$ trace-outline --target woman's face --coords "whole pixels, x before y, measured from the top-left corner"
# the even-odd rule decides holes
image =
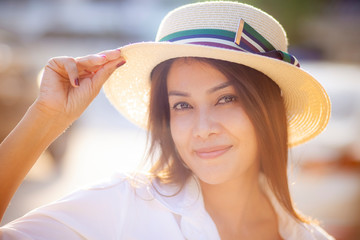
[[[254,128],[242,107],[237,93],[232,85],[222,73],[207,63],[191,60],[178,59],[174,62],[169,72],[167,80],[170,111],[170,124],[172,137],[179,154],[188,167],[204,182],[210,184],[218,184],[237,179],[245,174],[259,172],[259,165],[257,158],[257,143]]]

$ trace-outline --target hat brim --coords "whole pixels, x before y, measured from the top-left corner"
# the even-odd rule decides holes
[[[169,59],[183,57],[199,57],[210,58],[228,61],[245,65],[255,69],[265,74],[278,84],[281,89],[287,111],[289,142],[288,140],[289,147],[295,146],[305,142],[313,138],[324,130],[329,120],[330,114],[330,101],[323,87],[308,73],[302,69],[283,61],[250,53],[233,50],[197,45],[172,43],[168,42],[143,42],[125,46],[121,49],[122,53],[126,60],[126,64],[121,67],[114,72],[107,81],[104,86],[104,90],[107,97],[113,106],[124,116],[136,125],[147,128],[148,111],[150,88],[150,75],[153,69],[160,63]]]

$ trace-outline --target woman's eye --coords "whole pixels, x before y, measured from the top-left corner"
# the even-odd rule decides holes
[[[192,108],[188,103],[184,102],[180,102],[175,104],[174,103],[173,109],[176,110],[181,110],[190,109]]]
[[[230,95],[226,95],[228,96],[224,96],[219,99],[217,103],[218,104],[224,104],[236,101],[236,96]]]

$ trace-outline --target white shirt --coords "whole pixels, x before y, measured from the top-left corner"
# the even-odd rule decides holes
[[[173,240],[183,239],[194,240],[219,240],[220,236],[214,223],[206,211],[198,182],[195,178],[190,178],[183,189],[177,194],[178,188],[171,185],[163,185],[149,182],[144,175],[133,178],[122,175],[117,175],[108,182],[75,192],[60,200],[32,211],[20,218],[0,228],[0,239],[4,240],[13,239],[61,240],[68,239],[89,239],[108,240],[117,239],[136,240],[140,239]],[[290,240],[307,239],[315,240],[334,239],[318,226],[297,222],[283,209],[267,185],[263,180],[262,185],[272,204],[278,216],[279,232],[282,238]]]

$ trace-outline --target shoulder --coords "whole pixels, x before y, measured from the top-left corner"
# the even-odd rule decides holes
[[[260,183],[272,205],[272,206],[276,213],[278,221],[278,229],[280,234],[284,239],[291,240],[303,239],[310,240],[333,240],[334,238],[327,233],[319,226],[315,224],[302,222],[300,220],[296,219],[286,211],[284,207],[280,203],[275,196],[275,195],[269,186],[263,175],[260,175]]]
[[[100,196],[110,194],[118,194],[125,195],[135,191],[136,190],[145,189],[151,185],[151,178],[144,173],[115,173],[109,178],[105,180],[84,187],[79,190],[75,191],[73,194],[80,194],[80,195],[84,193],[92,194]]]
[[[314,224],[308,224],[304,223],[303,225],[306,230],[308,237],[303,239],[325,240],[335,240],[335,238],[330,235],[322,228],[318,225]]]
[[[24,216],[12,222],[0,231],[6,234],[10,234],[17,237],[25,235],[34,236],[34,239],[78,239],[79,236],[86,239],[113,239],[119,237],[131,212],[138,208],[137,206],[146,207],[142,198],[149,198],[147,187],[150,181],[146,181],[147,177],[139,175],[133,176],[121,174],[117,174],[110,179],[75,191],[59,200],[36,209],[30,212]],[[35,231],[35,229],[41,229],[41,231]],[[54,232],[57,233],[55,238]]]
[[[107,218],[110,214],[119,215],[117,211],[121,211],[124,207],[134,202],[134,199],[140,196],[148,197],[147,186],[150,184],[145,175],[114,174],[110,179],[93,184],[79,189],[59,200],[36,210],[36,211],[57,212],[71,211],[72,216],[77,215],[89,217],[90,214],[97,217],[107,214]],[[89,212],[85,216],[84,214],[85,210]]]
[[[288,215],[286,217],[282,217],[282,218],[279,222],[279,231],[284,238],[286,239],[293,240],[301,239],[308,240],[335,240],[332,236],[327,233],[322,227],[315,223],[310,223],[302,222],[299,220],[294,219],[292,216]]]
[[[332,236],[328,234],[325,230],[318,225],[314,223],[310,223],[300,222],[300,221],[293,218],[292,216],[288,215],[287,217],[283,218],[279,221],[279,231],[281,234],[285,239],[294,240],[300,239],[309,240],[335,240]]]

